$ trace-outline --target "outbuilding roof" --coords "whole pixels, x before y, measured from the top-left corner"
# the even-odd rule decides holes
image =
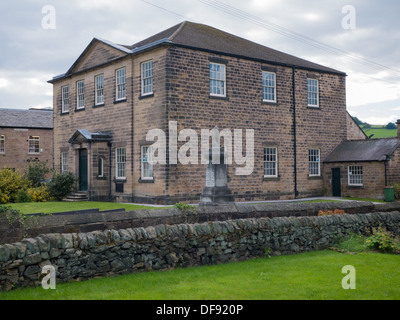
[[[324,162],[328,163],[337,162],[353,162],[376,161],[383,161],[387,160],[390,155],[392,155],[397,148],[400,144],[400,139],[396,138],[386,138],[384,139],[354,140],[344,141],[326,158]]]
[[[53,129],[53,111],[44,109],[40,110],[17,109],[1,108],[0,111],[0,127],[21,128],[30,128]]]

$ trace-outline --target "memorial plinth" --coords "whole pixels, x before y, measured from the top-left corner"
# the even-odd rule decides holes
[[[225,164],[226,152],[223,146],[216,148],[211,148],[209,154],[209,162],[206,168],[206,184],[204,189],[200,198],[200,206],[209,206],[225,204],[232,203],[234,200],[232,192],[227,185],[228,180],[227,173],[227,164]]]

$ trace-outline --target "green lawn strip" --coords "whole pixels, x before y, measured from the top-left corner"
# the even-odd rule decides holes
[[[370,299],[374,300],[389,299],[400,299],[400,271],[398,267],[400,262],[400,255],[373,253],[346,254],[327,250],[286,256],[276,256],[226,264],[186,268],[164,271],[155,271],[93,279],[80,282],[65,283],[57,284],[56,290],[45,290],[40,287],[34,288],[17,289],[7,293],[0,293],[0,300],[7,299],[30,299],[91,300],[105,299],[110,300],[117,299],[170,300],[184,300],[188,299],[201,300],[264,300],[283,299],[296,300],[301,299],[314,300],[330,299],[359,300]],[[344,265],[353,265],[356,270],[356,290],[344,290],[341,284],[344,276],[341,272]]]
[[[19,203],[7,204],[14,208],[20,210],[20,212],[24,214],[31,213],[51,213],[72,211],[76,210],[97,209],[101,211],[117,209],[124,209],[128,211],[144,209],[159,209],[162,207],[155,207],[139,205],[119,203],[107,202],[82,201],[76,202],[70,202],[62,201],[60,202],[39,202]]]
[[[383,200],[377,199],[363,198],[347,197],[342,199],[350,200],[359,201],[376,202],[380,202],[385,203],[385,201]]]
[[[381,127],[383,126],[371,126],[371,128],[362,128],[366,135],[369,136],[373,135],[372,139],[383,138],[389,138],[396,137],[397,135],[397,129],[386,129]]]

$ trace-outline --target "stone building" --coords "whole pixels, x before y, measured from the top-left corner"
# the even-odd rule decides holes
[[[398,122],[398,136],[394,138],[359,140],[351,140],[343,141],[324,161],[324,173],[325,185],[328,193],[338,197],[345,196],[364,198],[384,199],[384,188],[395,183],[400,183],[400,119]]]
[[[52,110],[44,109],[0,109],[0,169],[8,168],[19,170],[22,174],[28,167],[29,162],[36,161],[48,162],[49,167],[53,167],[53,114]]]
[[[296,197],[321,196],[324,188],[322,161],[348,136],[348,115],[346,111],[346,74],[266,47],[205,25],[183,22],[133,45],[120,45],[94,38],[67,72],[50,80],[54,89],[54,145],[55,167],[58,171],[71,170],[79,177],[79,190],[87,192],[91,200],[105,200],[162,203],[175,203],[181,201],[198,202],[205,183],[205,164],[200,153],[203,148],[201,133],[210,131],[216,126],[229,137],[220,140],[236,158],[228,167],[228,184],[236,200],[292,199]],[[153,160],[163,148],[154,153],[155,143],[164,137],[166,148],[165,162]],[[153,129],[164,132],[163,136],[149,138],[148,133]],[[246,164],[245,159],[253,152],[254,162]],[[245,174],[238,174],[240,168],[252,169]],[[231,139],[236,138],[231,149],[229,135]]]

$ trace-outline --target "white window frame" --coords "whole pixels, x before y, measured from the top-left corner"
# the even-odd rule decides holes
[[[308,107],[319,108],[319,80],[314,78],[307,78],[307,103]],[[313,103],[316,102],[316,104]]]
[[[116,101],[125,100],[126,98],[126,68],[124,67],[119,69],[118,68],[115,72],[116,76]]]
[[[68,169],[69,163],[68,152],[62,152],[61,155],[61,171],[62,173],[67,172],[69,171],[69,167]]]
[[[269,102],[276,103],[277,99],[276,94],[276,73],[272,72],[263,71],[262,74],[262,83],[263,89],[262,93],[264,102]],[[268,95],[270,95],[273,94],[273,99],[267,99]],[[265,92],[269,90],[267,89],[273,89],[273,93],[267,92]],[[273,75],[273,79],[270,79],[269,76]]]
[[[222,97],[226,97],[226,65],[224,64],[214,63],[210,62],[209,66],[209,70],[210,74],[209,73],[210,83],[210,96]],[[217,69],[222,68],[219,70],[213,70],[213,66],[219,67]],[[217,86],[218,82],[224,84],[221,86]],[[216,92],[222,89],[224,91],[221,93]]]
[[[278,149],[275,147],[264,147],[264,178],[277,178],[278,176]],[[266,174],[266,170],[272,170],[276,173],[274,174]],[[273,164],[273,167],[267,168],[266,167],[267,164]]]
[[[28,154],[39,154],[40,152],[40,136],[29,136],[28,139]],[[32,149],[33,146],[33,151],[31,151]]]
[[[153,62],[154,61],[151,60],[141,63],[141,95],[144,96],[153,94],[153,82],[154,76],[153,78],[154,73],[153,68]]]
[[[321,168],[320,149],[309,149],[309,155],[308,153],[309,159],[309,176],[312,177],[320,177],[321,175]],[[315,169],[317,168],[317,173],[315,173]]]
[[[5,154],[5,135],[0,135],[0,154]]]
[[[61,87],[62,95],[62,113],[66,113],[69,112],[70,103],[69,94],[69,87],[68,85],[66,86]]]
[[[115,149],[116,167],[116,171],[115,173],[116,179],[126,179],[126,148],[117,148]]]
[[[85,84],[84,80],[81,80],[76,82],[76,109],[84,109],[85,107]]]
[[[104,104],[104,74],[99,75],[95,76],[95,106]]]
[[[351,186],[363,186],[363,167],[361,166],[348,166],[348,185]]]
[[[144,180],[154,180],[154,176],[153,155],[153,146],[149,145],[144,145],[142,146],[141,147],[141,179]],[[152,174],[150,175],[144,175],[147,170]],[[145,163],[149,164],[149,168],[147,169],[145,167]]]

